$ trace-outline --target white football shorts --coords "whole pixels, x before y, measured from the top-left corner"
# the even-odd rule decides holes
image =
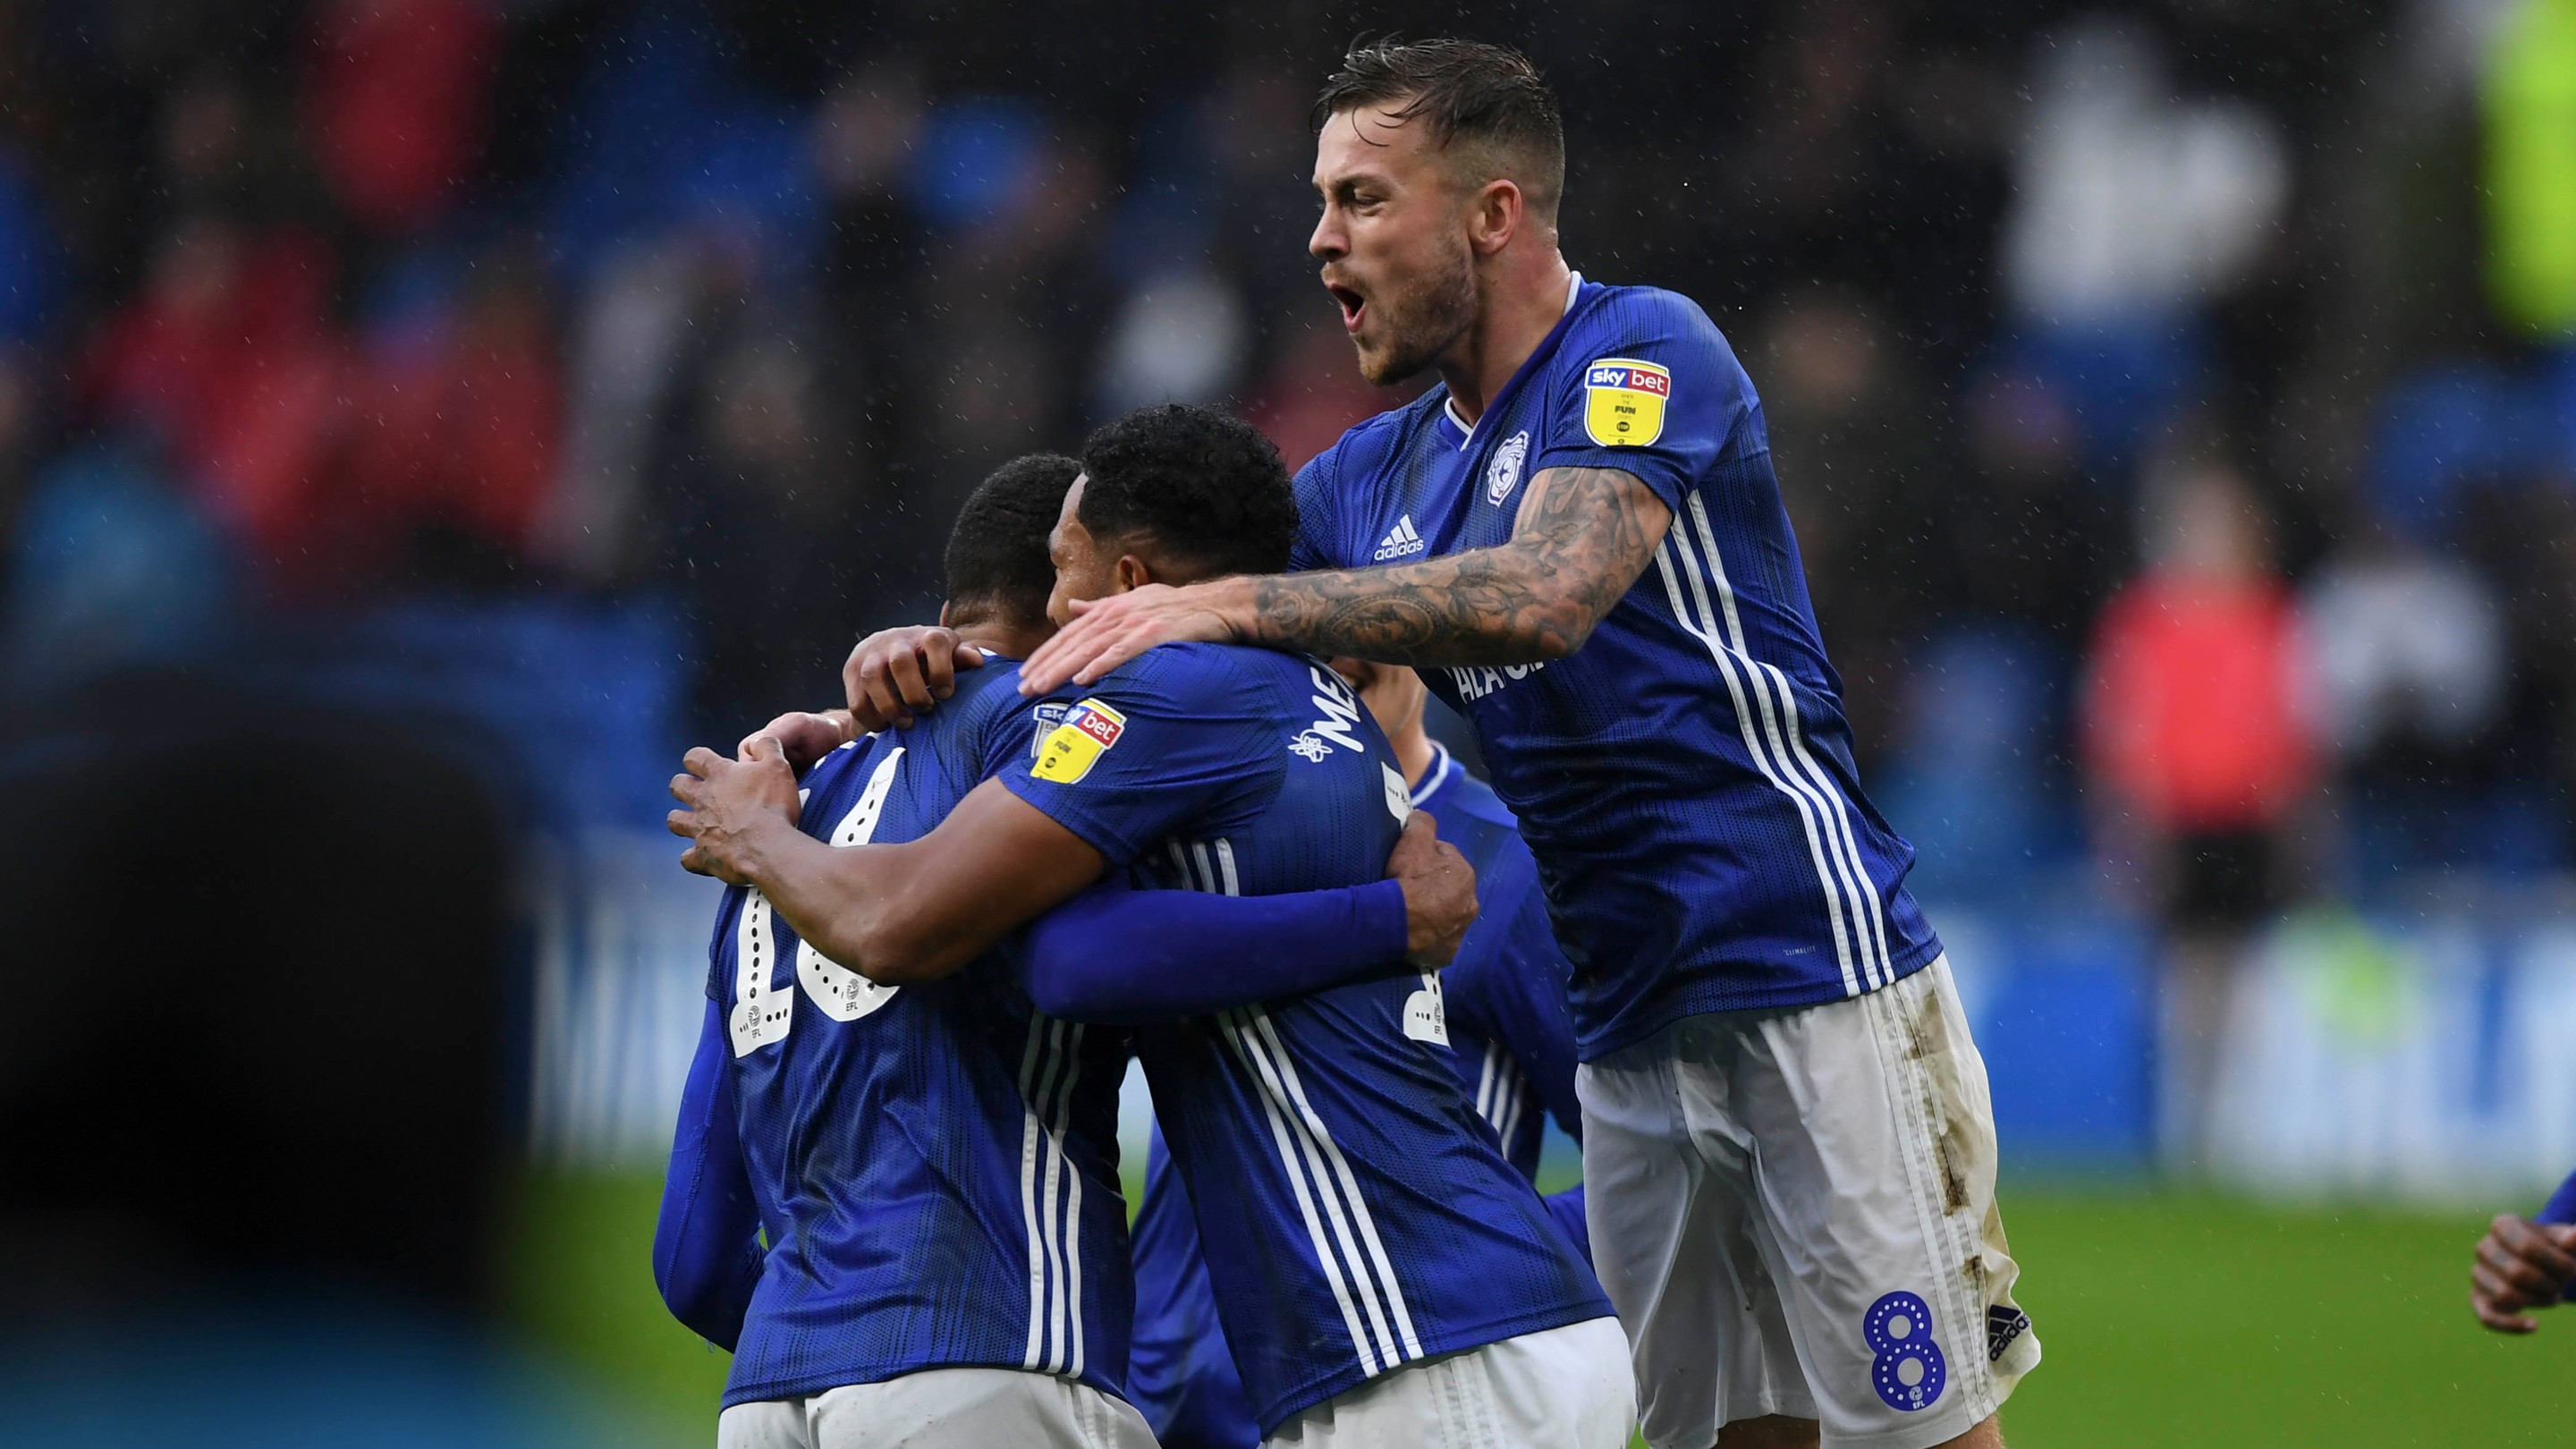
[[[1028,1446],[1032,1449],[1156,1449],[1156,1441],[1140,1412],[1124,1401],[1068,1378],[1017,1369],[962,1367],[923,1370],[876,1383],[838,1387],[814,1396],[741,1404],[722,1410],[718,1425],[718,1449],[990,1449],[994,1446]]]
[[[1614,1318],[1598,1318],[1514,1337],[1405,1366],[1301,1412],[1280,1424],[1263,1442],[1263,1449],[1625,1449],[1636,1420],[1626,1340]]]
[[[2011,1293],[2017,1276],[1995,1201],[1997,1148],[1985,1069],[1967,1028],[1946,958],[1867,996],[1808,1007],[1698,1015],[1578,1069],[1588,1221],[1596,1269],[1627,1330],[1645,1436],[1654,1449],[1708,1449],[1725,1423],[1771,1415],[1819,1419],[1824,1449],[1928,1449],[1992,1416],[2041,1351]]]

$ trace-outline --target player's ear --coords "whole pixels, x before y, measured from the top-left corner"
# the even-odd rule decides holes
[[[937,622],[939,626],[945,628],[950,626],[951,602],[945,600],[941,605]]]
[[[1112,593],[1124,593],[1154,581],[1150,567],[1134,553],[1125,553],[1120,556],[1112,570]]]
[[[1516,183],[1506,178],[1495,178],[1477,189],[1474,194],[1469,219],[1469,238],[1471,246],[1479,256],[1494,256],[1526,227],[1528,219],[1526,198]]]

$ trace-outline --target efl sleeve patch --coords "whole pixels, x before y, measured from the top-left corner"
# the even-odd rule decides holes
[[[1661,435],[1672,382],[1670,371],[1661,365],[1636,359],[1608,358],[1593,361],[1585,371],[1586,404],[1585,429],[1596,444],[1611,446],[1653,444]]]
[[[1063,721],[1044,737],[1030,772],[1034,778],[1061,784],[1077,783],[1087,775],[1100,757],[1118,742],[1126,723],[1124,716],[1098,700],[1086,699],[1073,706],[1064,716]]]

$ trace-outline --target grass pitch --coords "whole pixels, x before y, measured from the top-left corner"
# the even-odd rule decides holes
[[[2200,1194],[2069,1189],[2006,1184],[2006,1226],[2025,1273],[2020,1297],[2045,1345],[2045,1358],[2004,1413],[2013,1449],[2096,1449],[2212,1443],[2282,1446],[2537,1446],[2569,1443],[2576,1414],[2576,1313],[2546,1316],[2535,1338],[2506,1340],[2479,1329],[2466,1308],[2469,1251],[2485,1222],[2482,1213],[2425,1214],[2361,1207],[2284,1207]],[[599,1388],[683,1444],[708,1445],[727,1360],[668,1319],[654,1292],[648,1258],[659,1184],[653,1176],[533,1175],[510,1272],[512,1303],[524,1329],[595,1376]]]

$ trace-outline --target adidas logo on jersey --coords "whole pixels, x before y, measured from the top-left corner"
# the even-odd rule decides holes
[[[1425,543],[1416,530],[1408,514],[1400,519],[1398,523],[1379,543],[1372,556],[1374,562],[1383,562],[1421,552],[1426,548]]]

